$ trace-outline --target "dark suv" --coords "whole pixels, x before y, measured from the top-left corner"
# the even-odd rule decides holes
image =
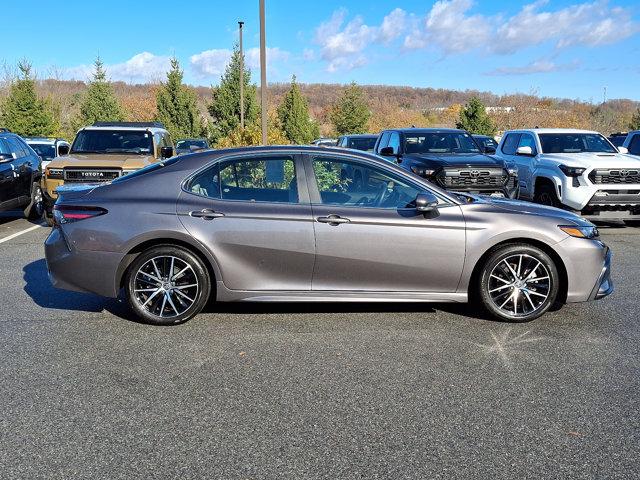
[[[374,152],[427,179],[446,189],[479,194],[488,194],[517,199],[518,187],[518,174],[516,166],[489,155],[483,154],[480,148],[468,132],[454,129],[424,129],[411,128],[383,131],[377,141]]]
[[[17,135],[9,132],[0,130],[0,212],[19,208],[24,209],[25,216],[29,218],[38,218],[42,213],[42,191],[40,186],[41,174],[41,160],[35,151],[25,143],[23,139]]]

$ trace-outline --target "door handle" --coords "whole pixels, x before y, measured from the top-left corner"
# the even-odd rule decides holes
[[[338,226],[336,225],[348,223],[351,221],[347,218],[341,217],[338,215],[332,214],[325,217],[319,217],[318,216],[317,221],[321,223],[327,223],[333,226]]]
[[[197,218],[201,218],[205,220],[212,220],[216,218],[225,217],[224,213],[216,212],[210,209],[201,209],[203,210],[189,212],[189,216]]]

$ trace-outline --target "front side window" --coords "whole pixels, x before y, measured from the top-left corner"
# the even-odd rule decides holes
[[[123,130],[82,130],[77,135],[71,149],[72,153],[102,153],[125,154],[136,154],[147,155],[153,152],[153,139],[151,134],[147,131]]]
[[[435,153],[446,154],[481,153],[477,145],[470,135],[464,132],[425,132],[423,133],[417,133],[405,134],[404,147],[404,153],[411,154]]]
[[[313,166],[316,180],[322,204],[394,209],[403,208],[410,208],[417,195],[423,190],[407,181],[376,167],[349,161],[319,157],[313,160]]]
[[[16,138],[12,137],[7,137],[7,141],[9,144],[11,150],[16,154],[16,158],[22,158],[28,155],[28,151],[24,145]]]
[[[393,148],[393,153],[398,155],[399,151],[400,143],[400,138],[398,133],[396,132],[392,132],[389,139],[388,146],[389,147]]]
[[[255,202],[288,203],[298,203],[299,199],[298,194],[294,157],[288,156],[264,158],[238,159],[219,162],[212,167],[196,175],[189,183],[188,189],[193,193],[204,196],[226,200],[235,200]]]
[[[539,135],[542,151],[544,153],[580,153],[584,152],[599,153],[617,153],[615,149],[602,135],[595,133],[545,133]]]
[[[536,148],[535,141],[532,135],[526,134],[522,134],[520,140],[518,144],[518,148],[521,147],[530,147],[534,155],[538,153]]]
[[[504,154],[509,155],[515,155],[520,140],[521,134],[512,133],[507,135],[504,141],[501,149]]]
[[[378,145],[378,151],[387,146],[388,146],[389,136],[390,138],[390,132],[386,131],[387,132],[383,132]]]
[[[628,149],[629,153],[635,155],[640,155],[640,134],[635,134],[632,138]]]

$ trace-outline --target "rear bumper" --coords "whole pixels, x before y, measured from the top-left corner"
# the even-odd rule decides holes
[[[116,273],[124,256],[120,253],[96,251],[83,251],[75,249],[65,238],[63,232],[58,228],[53,228],[45,242],[45,254],[48,270],[49,279],[54,287],[67,290],[91,293],[114,298],[118,296],[119,289],[116,283]]]

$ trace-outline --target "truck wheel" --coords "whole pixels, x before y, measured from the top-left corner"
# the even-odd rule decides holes
[[[536,192],[534,198],[536,203],[549,206],[560,208],[561,204],[557,197],[555,189],[552,185],[547,184],[543,184]]]

